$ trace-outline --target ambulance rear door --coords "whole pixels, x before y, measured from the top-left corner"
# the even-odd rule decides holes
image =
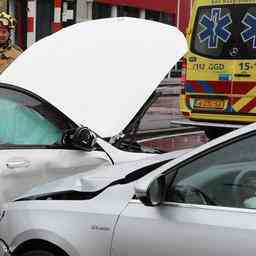
[[[194,19],[192,22],[191,34],[189,36],[190,51],[187,57],[187,73],[186,92],[189,96],[188,98],[190,108],[194,114],[198,113],[211,114],[230,113],[232,110],[231,106],[232,82],[234,67],[234,60],[231,58],[226,59],[223,53],[225,48],[231,37],[232,21],[232,16],[230,8],[233,5],[217,5],[207,4],[209,5],[197,6],[195,12]]]
[[[249,122],[256,121],[255,117],[256,111],[256,0],[254,4],[238,4],[233,6],[232,15],[233,22],[232,37],[228,45],[228,49],[225,54],[228,58],[234,59],[234,70],[232,88],[232,109],[234,114],[240,116],[241,121]]]

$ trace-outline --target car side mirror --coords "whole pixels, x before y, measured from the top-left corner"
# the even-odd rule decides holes
[[[67,131],[69,132],[65,133],[62,140],[64,144],[70,144],[76,148],[88,151],[92,151],[94,149],[96,142],[97,137],[96,136],[89,128],[85,127],[79,127],[72,131]]]
[[[149,189],[147,189],[143,191],[140,188],[136,187],[135,186],[135,190],[136,198],[138,198],[144,205],[151,206],[155,206],[160,204],[163,202],[165,191],[165,178],[164,176],[160,176],[152,182],[148,188]]]

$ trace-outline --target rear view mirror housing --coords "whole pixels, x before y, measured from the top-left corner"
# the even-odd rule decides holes
[[[85,127],[79,127],[73,130],[67,131],[64,135],[62,139],[63,144],[70,145],[71,145],[76,148],[88,151],[92,151],[94,149],[96,142],[97,138],[95,134],[89,128]]]
[[[160,176],[152,182],[148,188],[146,188],[142,189],[136,186],[135,185],[135,190],[136,198],[138,198],[144,205],[149,206],[154,206],[158,205],[162,203],[164,199],[165,189],[165,180],[164,176]]]

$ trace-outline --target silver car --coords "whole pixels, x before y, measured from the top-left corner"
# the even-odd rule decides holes
[[[138,161],[98,169],[37,187],[16,200],[5,205],[1,212],[0,233],[2,255],[29,256],[75,256],[92,255],[103,256],[107,255],[116,256],[122,255],[159,256],[179,255],[188,256],[192,255],[209,256],[229,255],[236,256],[246,255],[255,256],[255,244],[256,226],[255,222],[256,206],[256,149],[256,124],[252,124],[221,137],[195,149],[173,160],[173,152]]]
[[[111,166],[117,163],[144,158],[148,155],[141,153],[132,153],[120,150],[100,138],[111,138],[112,143],[116,141],[122,146],[122,138],[132,130],[134,132],[134,125],[139,119],[138,112],[156,88],[164,76],[181,56],[186,52],[187,46],[183,34],[173,27],[159,23],[139,19],[125,18],[83,22],[62,30],[34,44],[17,58],[0,77],[0,203],[12,200],[34,186],[91,169],[101,165]]]

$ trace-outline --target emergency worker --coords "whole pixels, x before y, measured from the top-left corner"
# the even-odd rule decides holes
[[[15,20],[12,16],[4,12],[0,12],[0,75],[22,52],[21,48],[13,44],[12,43],[10,38],[11,34],[11,30],[14,30],[16,21]]]

